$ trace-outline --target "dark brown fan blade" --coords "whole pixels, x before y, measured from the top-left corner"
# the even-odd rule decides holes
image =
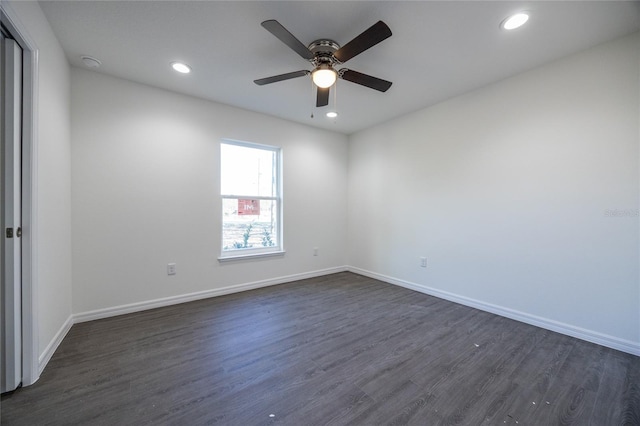
[[[339,71],[339,75],[342,79],[358,84],[383,92],[385,92],[391,87],[392,83],[388,81],[381,79],[368,75],[355,71],[347,69],[342,69]]]
[[[343,63],[384,40],[392,35],[390,28],[382,21],[379,21],[373,25],[334,53],[334,55],[339,61]]]
[[[262,26],[280,40],[305,59],[310,60],[314,59],[314,54],[303,44],[276,20],[268,20],[261,23]]]
[[[322,88],[318,87],[317,90],[317,98],[316,107],[320,107],[328,105],[329,101],[329,98],[330,88]]]
[[[269,77],[255,80],[253,81],[258,85],[262,85],[269,84],[281,81],[290,79],[304,76],[310,73],[309,71],[305,70],[297,71],[279,75]]]

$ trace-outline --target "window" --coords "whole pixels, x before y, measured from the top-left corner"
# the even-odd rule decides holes
[[[281,179],[280,148],[237,141],[222,141],[221,146],[221,186],[222,210],[222,247],[220,259],[257,255],[278,254],[282,253],[282,239],[281,208],[282,204],[281,189]]]

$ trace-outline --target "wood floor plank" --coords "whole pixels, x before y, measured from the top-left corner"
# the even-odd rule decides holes
[[[493,333],[489,332],[477,347],[468,350],[474,351],[473,367],[460,370],[459,374],[453,374],[442,388],[437,402],[443,419],[443,424],[472,424],[477,425],[490,421],[496,421],[496,395],[499,395],[498,401],[504,400],[503,389],[513,389],[511,377],[519,361],[523,359],[530,352],[530,348],[524,343],[530,338],[535,330],[531,328],[530,333],[515,337],[512,333],[504,333],[495,328]],[[486,328],[491,331],[491,326]],[[503,321],[497,321],[503,325]],[[471,375],[469,370],[474,371]]]
[[[417,403],[421,405],[425,403],[425,399],[420,396],[420,388],[411,381],[406,381],[394,387],[390,387],[386,389],[386,393],[376,404],[373,408],[351,419],[350,423],[357,425],[380,424],[387,424],[394,421],[394,417],[398,416],[409,407]]]
[[[239,425],[485,425],[640,425],[640,358],[347,272],[74,325],[36,384],[2,396],[0,412],[1,425]]]
[[[606,423],[610,419],[619,419],[616,425],[640,425],[640,364],[626,355],[615,352],[609,352],[606,357],[602,379],[598,390],[595,404],[589,424],[595,426]]]

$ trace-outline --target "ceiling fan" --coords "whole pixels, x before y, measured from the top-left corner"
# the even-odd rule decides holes
[[[391,82],[345,68],[337,70],[333,67],[344,63],[361,53],[390,37],[392,33],[388,26],[381,20],[376,23],[342,47],[334,41],[329,39],[319,39],[306,46],[301,42],[276,20],[268,20],[261,23],[262,26],[299,55],[313,64],[315,68],[311,71],[307,70],[301,70],[260,79],[254,80],[257,85],[264,85],[299,77],[310,75],[317,88],[316,107],[328,106],[330,88],[338,78],[368,87],[385,93],[392,84]]]

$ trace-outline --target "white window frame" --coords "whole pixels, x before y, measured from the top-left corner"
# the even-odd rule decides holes
[[[276,223],[277,245],[270,247],[246,248],[231,250],[224,250],[224,215],[221,213],[220,229],[221,233],[220,238],[220,255],[217,259],[221,262],[273,256],[281,256],[285,254],[283,242],[283,207],[282,184],[282,150],[280,147],[250,142],[227,139],[222,139],[219,146],[220,170],[220,210],[222,211],[225,199],[249,199],[275,201],[277,210]],[[276,181],[275,185],[276,193],[274,197],[250,195],[251,194],[223,194],[221,190],[222,186],[222,144],[232,145],[275,152],[276,169]]]

